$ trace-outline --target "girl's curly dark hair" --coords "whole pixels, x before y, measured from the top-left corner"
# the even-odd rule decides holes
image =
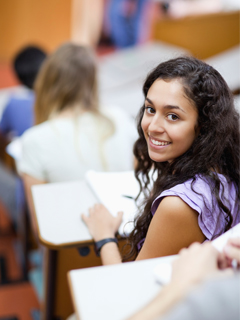
[[[139,137],[134,146],[134,154],[138,161],[138,164],[135,170],[135,175],[139,182],[141,191],[144,193],[146,199],[142,206],[142,212],[135,220],[135,227],[129,237],[130,250],[124,260],[135,259],[138,253],[138,244],[145,237],[152,218],[151,206],[155,198],[165,190],[191,179],[195,180],[196,175],[200,175],[213,181],[212,192],[216,198],[218,206],[225,216],[226,222],[226,227],[224,231],[228,230],[231,226],[232,222],[232,216],[228,207],[224,205],[219,196],[220,186],[225,189],[216,173],[220,173],[235,184],[237,189],[238,199],[240,198],[239,191],[239,151],[240,147],[239,138],[239,115],[234,107],[233,97],[228,86],[220,74],[214,68],[199,60],[193,57],[180,57],[159,64],[147,77],[143,86],[143,93],[146,98],[149,89],[156,79],[168,80],[177,79],[182,83],[185,94],[191,100],[198,110],[198,128],[199,132],[190,149],[170,163],[166,162],[155,162],[149,158],[147,144],[141,127],[141,123],[144,112],[144,104],[140,109],[137,122]],[[152,180],[151,171],[157,176],[154,183],[152,190],[149,190],[150,181]]]

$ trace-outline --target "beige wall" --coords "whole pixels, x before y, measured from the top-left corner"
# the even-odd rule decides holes
[[[14,54],[18,50],[23,46],[29,44],[36,44],[41,46],[48,51],[52,51],[54,49],[61,43],[68,40],[70,36],[71,3],[71,0],[0,0],[0,62],[5,61],[9,62]]]

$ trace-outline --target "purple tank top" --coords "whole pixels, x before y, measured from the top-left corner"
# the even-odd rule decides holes
[[[189,180],[182,184],[179,184],[169,189],[162,192],[153,202],[151,210],[152,214],[154,215],[162,199],[167,196],[178,196],[193,209],[198,212],[198,223],[201,230],[208,240],[211,240],[225,232],[224,231],[226,226],[225,213],[218,208],[216,197],[212,194],[210,184],[211,186],[211,181],[200,176],[196,176],[196,179],[191,188],[192,179]],[[230,209],[233,219],[232,227],[240,222],[239,200],[238,200],[236,187],[232,182],[228,182],[224,175],[218,174],[221,181],[224,186],[224,194],[222,194],[222,186],[220,189],[220,193],[219,195],[222,202]],[[196,194],[193,190],[197,192]]]

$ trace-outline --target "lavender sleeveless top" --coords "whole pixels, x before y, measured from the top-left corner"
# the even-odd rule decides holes
[[[162,192],[153,202],[151,210],[152,214],[154,215],[162,199],[167,196],[178,196],[193,209],[198,212],[198,223],[203,233],[209,241],[223,233],[226,225],[225,213],[218,208],[216,197],[212,194],[210,185],[211,185],[210,179],[205,178],[198,175],[194,183],[192,184],[193,179],[191,179],[182,184],[179,184],[169,189]],[[224,186],[224,194],[222,194],[222,186],[220,189],[220,193],[219,195],[222,202],[230,209],[233,219],[232,227],[240,222],[240,211],[239,200],[237,196],[237,191],[235,186],[232,182],[228,182],[226,178],[223,175],[219,174],[219,178]]]

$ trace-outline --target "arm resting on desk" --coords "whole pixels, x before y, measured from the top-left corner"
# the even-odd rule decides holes
[[[123,212],[118,212],[117,217],[113,217],[107,209],[101,204],[96,204],[95,206],[89,209],[89,216],[82,214],[82,219],[87,226],[95,242],[108,238],[114,238],[118,230],[121,223],[122,219]],[[116,264],[121,263],[122,259],[116,243],[110,242],[104,245],[101,250],[100,253],[103,265]]]
[[[187,247],[192,243],[196,241],[203,242],[205,238],[198,224],[198,217],[197,213],[178,197],[168,196],[163,199],[159,205],[157,210],[150,224],[144,244],[136,259],[137,260],[141,260],[164,256],[177,254],[180,249]],[[107,209],[102,204],[98,204],[89,209],[89,216],[82,215],[82,218],[88,228],[90,233],[95,241],[114,237],[121,223],[122,217],[122,213],[118,213],[118,217],[113,217]],[[113,264],[121,262],[119,251],[115,243],[109,243],[104,245],[100,253],[103,264]]]

